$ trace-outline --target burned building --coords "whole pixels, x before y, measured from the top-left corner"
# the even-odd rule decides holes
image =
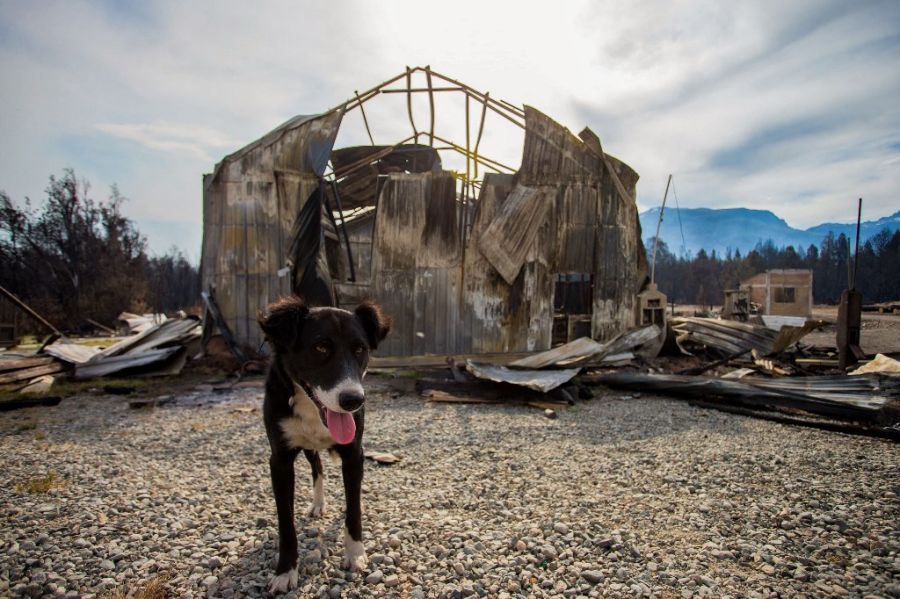
[[[383,355],[478,353],[538,350],[584,335],[605,340],[635,323],[635,297],[645,283],[647,268],[635,201],[637,175],[629,166],[603,151],[598,137],[587,127],[577,136],[533,107],[512,105],[426,68],[417,66],[320,115],[296,117],[242,149],[224,158],[203,181],[204,234],[201,264],[204,289],[213,290],[223,316],[239,343],[255,348],[262,340],[255,319],[257,310],[282,295],[294,292],[317,304],[352,307],[365,298],[377,299],[394,318],[394,330],[378,352]],[[408,118],[411,135],[387,144],[375,144],[374,114],[365,112],[374,98],[400,99],[399,117]],[[483,149],[492,131],[484,125],[488,117],[523,134],[520,167],[509,167]],[[436,98],[455,94],[464,104],[465,133],[455,141],[436,130]],[[351,113],[360,117],[370,143],[336,147],[335,141]],[[417,128],[415,106],[427,114],[427,129]]]
[[[806,269],[773,269],[755,275],[745,280],[740,283],[740,290],[747,292],[749,301],[758,306],[761,313],[765,315],[810,318],[812,314],[813,302],[813,271]]]

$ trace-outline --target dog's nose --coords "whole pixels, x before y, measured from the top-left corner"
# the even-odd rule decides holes
[[[349,392],[339,394],[338,402],[341,408],[349,412],[352,412],[360,408],[364,402],[364,396],[357,393]]]

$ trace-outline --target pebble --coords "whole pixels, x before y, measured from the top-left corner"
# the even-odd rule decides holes
[[[384,573],[380,570],[376,570],[371,573],[367,575],[365,579],[365,583],[369,585],[375,585],[381,583],[384,578]]]
[[[297,461],[297,523],[300,564],[299,586],[285,598],[468,597],[718,597],[829,596],[900,597],[896,576],[899,453],[885,441],[799,428],[712,411],[648,395],[626,401],[578,402],[551,424],[525,406],[429,404],[402,392],[391,398],[384,378],[368,377],[366,448],[395,452],[406,459],[389,467],[368,463],[363,485],[365,545],[370,563],[361,573],[340,568],[343,554],[343,492],[339,466],[324,458],[327,512],[317,520],[305,516],[313,492],[304,458]],[[176,403],[155,411],[138,412],[105,399],[69,398],[52,409],[40,408],[42,440],[18,431],[24,412],[0,412],[0,460],[10,484],[0,489],[0,596],[70,598],[135,593],[158,574],[165,575],[170,597],[207,596],[225,599],[264,596],[277,558],[277,527],[268,471],[268,448],[259,413],[220,409],[229,402],[258,405],[262,392],[259,386],[222,391],[188,391],[203,407]],[[41,496],[14,492],[16,484],[46,470],[49,462],[65,485]]]
[[[597,570],[586,570],[581,572],[580,576],[585,579],[588,583],[595,584],[602,582],[605,578],[604,572]]]

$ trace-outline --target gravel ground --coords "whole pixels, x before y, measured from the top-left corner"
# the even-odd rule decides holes
[[[340,570],[343,501],[337,465],[326,462],[328,508],[325,517],[314,521],[300,515],[301,586],[291,597],[766,597],[900,597],[900,451],[889,442],[788,426],[690,407],[681,402],[611,393],[567,410],[554,421],[529,408],[425,403],[412,396],[393,393],[383,386],[370,393],[366,446],[405,458],[393,467],[368,463],[364,488],[364,529],[370,564],[365,573],[353,574]],[[66,399],[60,406],[0,414],[0,596],[101,597],[135,593],[155,577],[163,577],[171,597],[230,597],[263,596],[275,557],[275,511],[267,473],[267,448],[260,413],[261,387],[247,387],[216,396],[217,405],[176,405],[131,411],[120,397]],[[23,486],[53,470],[57,488],[29,494]],[[306,463],[298,462],[299,502],[311,498]]]

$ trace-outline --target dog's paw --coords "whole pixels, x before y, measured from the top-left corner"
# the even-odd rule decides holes
[[[318,518],[322,516],[325,512],[325,508],[324,501],[314,501],[311,505],[307,515],[310,518]]]
[[[345,541],[344,556],[342,562],[342,568],[353,572],[362,571],[367,567],[368,563],[363,543],[360,541],[355,541],[347,535],[345,535]]]
[[[297,566],[285,572],[275,576],[269,584],[269,593],[271,594],[286,593],[296,587],[298,583],[298,571]]]
[[[321,473],[316,479],[313,489],[313,501],[309,510],[308,515],[311,518],[317,518],[322,516],[325,510],[324,477]]]

